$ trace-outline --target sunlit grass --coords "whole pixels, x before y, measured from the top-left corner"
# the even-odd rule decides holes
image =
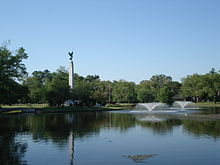
[[[10,106],[8,105],[3,105],[0,107],[5,108],[43,108],[48,107],[48,104],[15,104]]]
[[[15,111],[1,112],[4,114],[10,114],[21,113],[23,111],[19,110],[13,110]]]
[[[216,104],[212,102],[198,102],[200,103],[196,103],[194,104],[200,107],[220,107],[220,102],[217,102]]]

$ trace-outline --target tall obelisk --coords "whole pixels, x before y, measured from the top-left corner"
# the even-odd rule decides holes
[[[68,52],[69,56],[70,54],[69,68],[69,85],[72,90],[74,86],[74,66],[72,58],[73,58],[73,52]]]

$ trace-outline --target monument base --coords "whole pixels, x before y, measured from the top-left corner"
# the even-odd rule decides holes
[[[64,102],[64,106],[67,107],[79,105],[80,101],[78,100],[74,100],[70,99]]]

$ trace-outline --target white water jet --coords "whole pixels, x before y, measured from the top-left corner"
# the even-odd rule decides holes
[[[134,107],[137,109],[146,109],[150,111],[154,110],[155,108],[161,105],[163,105],[163,103],[154,102],[152,103],[139,103]]]
[[[187,105],[192,104],[193,104],[193,102],[187,101],[175,101],[174,104],[179,104],[183,110]]]

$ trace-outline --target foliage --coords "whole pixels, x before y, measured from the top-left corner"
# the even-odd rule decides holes
[[[173,81],[171,77],[161,74],[152,76],[149,80],[145,80],[136,85],[135,83],[122,80],[112,82],[110,81],[101,81],[98,75],[89,75],[85,77],[75,74],[74,77],[74,87],[72,90],[68,85],[68,73],[63,66],[56,71],[51,73],[49,70],[39,71],[34,71],[31,76],[24,78],[27,74],[25,65],[24,65],[23,60],[28,58],[24,48],[19,48],[14,55],[6,46],[1,46],[0,51],[0,104],[27,103],[48,103],[51,105],[62,105],[67,99],[80,100],[81,104],[86,106],[89,105],[94,105],[97,103],[104,105],[108,103],[121,103],[150,102],[162,102],[171,105],[175,98],[179,98],[196,102],[200,101],[212,101],[215,103],[220,100],[220,73],[216,72],[213,67],[209,73],[202,75],[196,74],[190,75],[182,79],[182,83]],[[23,84],[19,83],[23,80]]]
[[[63,68],[61,66],[56,72],[52,74],[51,79],[48,79],[45,84],[46,94],[46,99],[50,105],[62,105],[68,98],[70,94],[70,88],[68,84],[68,75],[67,71]]]
[[[11,51],[6,48],[8,47],[4,46],[2,47],[0,47],[0,78],[3,79],[19,79],[23,77],[23,76],[27,74],[25,65],[22,62],[22,60],[29,58],[28,57],[26,53],[25,54],[25,49],[23,48],[22,47],[17,50],[15,55],[13,55]]]
[[[98,80],[100,81],[96,81],[96,88],[93,92],[91,97],[94,101],[95,100],[96,103],[100,103],[102,105],[106,105],[107,103],[111,103],[111,99],[112,101],[111,97],[112,83],[109,81],[102,81]]]
[[[165,76],[167,75],[159,74],[161,75],[156,75],[152,76],[150,80],[152,83],[152,87],[156,89],[159,89],[165,85],[168,85],[172,80],[173,79],[169,76]]]
[[[46,91],[45,87],[46,81],[48,81],[52,79],[52,74],[47,70],[43,70],[45,71],[35,71],[31,74],[33,75],[29,77],[24,81],[24,85],[29,89],[29,102],[38,103],[45,103],[46,101]]]
[[[143,102],[162,102],[171,105],[173,101],[173,97],[179,94],[180,85],[178,82],[174,81],[171,80],[173,79],[169,76],[167,76],[162,74],[160,75],[153,75],[149,81],[146,80],[137,85],[136,89],[137,93],[137,97],[138,101]]]
[[[135,83],[131,82],[128,82],[124,80],[119,80],[121,81],[115,81],[113,84],[113,88],[112,93],[113,101],[115,102],[122,103],[120,102],[131,103],[136,101],[136,100]]]
[[[153,102],[155,99],[155,95],[153,90],[152,89],[151,82],[149,81],[142,81],[141,83],[136,86],[137,100],[140,102],[146,103],[147,102]]]
[[[181,95],[185,98],[189,100],[191,100],[195,102],[202,101],[212,101],[216,103],[220,98],[220,74],[216,72],[215,73],[215,69],[212,69],[210,72],[204,75],[192,74],[194,75],[187,76],[187,77],[183,79],[181,90]]]
[[[7,46],[4,46],[0,47],[0,48],[0,94],[1,92],[0,99],[0,104],[10,104],[18,102],[18,100],[24,100],[22,99],[26,97],[27,92],[26,88],[19,84],[18,81],[20,80],[27,74],[25,65],[21,61],[28,58],[24,48],[19,48],[13,56],[12,51],[8,50]]]
[[[167,103],[168,105],[172,105],[173,101],[172,97],[173,97],[172,91],[171,91],[170,87],[166,86],[162,86],[164,87],[160,88],[159,93],[158,91],[156,99],[158,102]]]

